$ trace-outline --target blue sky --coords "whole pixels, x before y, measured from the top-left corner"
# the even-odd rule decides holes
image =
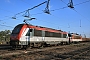
[[[42,26],[56,29],[60,29],[64,31],[69,32],[69,31],[74,33],[78,33],[82,35],[83,37],[84,33],[87,37],[90,37],[90,17],[89,19],[90,15],[90,0],[73,0],[73,4],[75,5],[74,8],[75,8],[74,10],[70,8],[66,7],[68,8],[60,9],[67,6],[66,4],[70,3],[69,2],[69,0],[50,0],[50,4],[49,6],[50,10],[56,10],[54,11],[50,11],[51,14],[47,14],[42,11],[45,10],[46,6],[46,3],[34,9],[29,11],[30,13],[30,17],[35,17],[36,19],[37,20],[33,20],[28,23],[30,23],[34,25]],[[38,1],[34,0],[0,0],[0,31],[3,30],[11,30],[18,24],[23,23],[23,20],[28,18],[23,17],[22,15],[26,13],[22,13],[17,15],[16,14],[26,10],[31,8],[47,0],[36,0]],[[16,15],[16,20],[11,18],[11,17],[15,16]],[[66,3],[61,2],[63,1]],[[76,5],[77,4],[79,5]],[[42,14],[39,14],[40,13]]]

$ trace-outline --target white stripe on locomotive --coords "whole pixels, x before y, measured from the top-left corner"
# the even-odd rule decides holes
[[[24,28],[22,35],[21,33],[20,41],[20,45],[28,45],[28,42],[30,42],[30,36],[25,36],[29,30],[29,28]]]

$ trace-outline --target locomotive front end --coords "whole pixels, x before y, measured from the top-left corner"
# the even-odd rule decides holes
[[[11,34],[10,39],[10,44],[11,46],[15,45],[19,45],[19,43],[18,34]]]
[[[16,26],[13,30],[10,37],[10,45],[13,46],[18,46],[19,44],[19,37],[20,31],[23,25],[21,24],[20,24]]]

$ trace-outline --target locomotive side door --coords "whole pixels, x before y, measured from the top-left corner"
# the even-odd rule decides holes
[[[30,45],[30,38],[34,35],[32,33],[33,29],[30,29],[30,27],[26,35],[27,36],[26,39],[27,37],[26,41],[27,45]]]

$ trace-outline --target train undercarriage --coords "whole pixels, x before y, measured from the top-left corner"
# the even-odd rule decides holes
[[[21,45],[20,46],[19,41],[15,41],[17,40],[13,41],[10,41],[10,45],[13,47],[11,48],[15,50],[16,49],[25,49],[32,48],[30,49],[35,48],[42,48],[50,46],[55,46],[64,45],[68,45],[72,43],[66,41],[62,42],[64,41],[58,43],[52,42],[54,43],[46,42],[42,41],[44,42],[32,42],[27,44],[29,45]]]

